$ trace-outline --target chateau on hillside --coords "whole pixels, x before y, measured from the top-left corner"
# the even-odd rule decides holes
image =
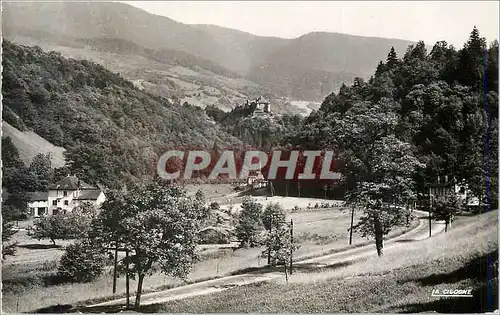
[[[253,105],[251,106],[255,108],[253,112],[252,117],[270,117],[273,115],[271,111],[271,107],[269,102],[260,97],[253,101],[249,104],[248,99],[247,101],[247,105]]]
[[[82,181],[75,176],[68,176],[50,186],[46,192],[36,192],[32,193],[28,206],[32,217],[38,217],[48,215],[55,215],[61,213],[71,212],[74,208],[78,206],[83,202],[91,202],[97,207],[101,205],[105,200],[105,196],[102,190],[96,187],[94,187]]]

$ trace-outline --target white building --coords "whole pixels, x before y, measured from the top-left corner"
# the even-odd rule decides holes
[[[253,113],[253,117],[268,117],[272,115],[271,110],[270,104],[268,101],[264,100],[260,97],[252,103],[256,104],[255,105],[255,109]]]
[[[479,199],[475,196],[472,193],[468,187],[467,183],[458,181],[453,177],[450,181],[447,176],[441,177],[437,176],[437,182],[429,184],[429,192],[431,196],[431,199],[435,199],[441,196],[445,196],[450,194],[454,194],[468,206],[479,206]]]
[[[75,176],[67,176],[49,187],[47,192],[38,192],[34,193],[32,199],[28,205],[34,216],[51,215],[62,213],[66,213],[71,211],[85,201],[91,202],[98,208],[105,200],[105,196],[101,189],[92,186],[80,180]],[[45,208],[43,212],[41,210]]]
[[[30,211],[30,215],[34,217],[36,217],[43,216],[47,214],[48,204],[48,192],[35,192],[30,195],[30,199],[28,203],[28,206]]]
[[[259,170],[256,175],[249,175],[247,179],[247,185],[250,186],[255,189],[258,188],[267,187],[267,179],[266,181],[263,175]]]

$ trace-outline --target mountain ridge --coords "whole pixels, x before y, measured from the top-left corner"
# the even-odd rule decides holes
[[[380,60],[385,60],[390,48],[394,47],[401,56],[413,42],[399,39],[389,39],[320,31],[311,32],[292,39],[269,36],[261,36],[221,26],[206,24],[185,24],[164,16],[150,13],[144,10],[125,3],[75,3],[71,2],[55,3],[4,3],[3,22],[4,35],[8,40],[27,32],[32,32],[32,36],[36,38],[36,32],[47,32],[55,35],[43,40],[50,41],[57,37],[66,37],[96,39],[113,38],[126,40],[153,50],[158,49],[181,51],[217,64],[283,96],[296,100],[320,101],[329,93],[336,90],[343,83],[349,83],[357,76],[367,79],[374,71]]]

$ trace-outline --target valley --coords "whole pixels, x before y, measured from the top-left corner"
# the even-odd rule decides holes
[[[474,25],[459,48],[443,40],[428,42],[345,34],[321,29],[315,15],[307,22],[301,10],[294,20],[304,31],[290,37],[261,36],[212,24],[187,24],[125,2],[3,2],[2,6],[2,311],[13,313],[95,313],[99,312],[244,313],[492,312],[498,309],[498,40],[488,42]],[[398,30],[402,38],[434,38],[424,31],[447,35],[443,24],[457,11],[441,9],[443,16],[425,15],[425,27],[417,28],[417,19],[403,19],[403,11],[393,16],[365,3],[354,9],[360,18],[341,20],[359,27],[376,19],[385,27],[380,34]],[[281,10],[269,21],[247,12],[252,22],[270,28],[265,34],[292,29],[290,12]],[[335,16],[348,16],[348,2],[329,13],[318,3],[310,3],[330,26]],[[470,296],[435,296],[443,290],[470,290]],[[232,18],[245,20],[238,10],[233,10]],[[410,26],[419,32],[401,31]]]

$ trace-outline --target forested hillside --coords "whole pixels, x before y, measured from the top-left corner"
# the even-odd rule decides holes
[[[339,93],[333,93],[325,99],[319,111],[313,112],[287,141],[309,148],[335,148],[343,159],[350,163],[352,182],[363,182],[372,184],[366,193],[377,194],[385,191],[378,174],[395,168],[398,160],[403,166],[407,158],[416,157],[424,166],[418,169],[416,179],[418,196],[406,196],[405,198],[423,197],[426,192],[425,184],[437,181],[437,177],[463,180],[486,204],[490,191],[492,204],[497,203],[498,176],[498,41],[493,42],[488,46],[484,38],[480,37],[478,29],[474,29],[464,47],[458,51],[444,42],[437,42],[429,53],[423,41],[411,46],[400,59],[392,48],[385,62],[380,62],[373,77],[367,82],[359,78],[355,79],[352,86],[342,86]],[[383,155],[388,158],[379,160]],[[361,188],[349,187],[355,190]]]
[[[134,87],[132,83],[94,63],[83,60],[66,59],[53,52],[47,53],[36,47],[20,46],[3,40],[3,116],[6,121],[20,130],[30,129],[55,145],[66,148],[66,160],[71,171],[88,183],[98,183],[111,187],[116,186],[123,182],[152,175],[151,168],[158,155],[169,146],[189,145],[211,147],[215,141],[222,144],[239,143],[237,139],[220,130],[205,114],[202,108],[191,106],[174,106],[162,97],[155,97]]]
[[[22,43],[28,38],[30,46],[39,43],[75,47],[74,38],[81,39],[89,45],[95,45],[107,49],[102,41],[110,41],[111,45],[132,43],[160,53],[147,54],[163,61],[177,57],[190,66],[200,65],[206,69],[218,73],[225,72],[232,79],[234,72],[256,83],[265,89],[269,89],[280,97],[288,97],[295,100],[320,101],[333,90],[337,91],[342,82],[351,82],[355,76],[367,78],[374,70],[378,61],[383,58],[388,47],[394,46],[397,52],[402,51],[412,42],[405,40],[356,36],[335,33],[313,32],[291,39],[258,36],[232,29],[211,25],[195,25],[183,24],[166,17],[152,14],[126,3],[110,2],[42,2],[5,3],[3,10],[3,33],[6,38]],[[137,54],[136,50],[127,52]]]

